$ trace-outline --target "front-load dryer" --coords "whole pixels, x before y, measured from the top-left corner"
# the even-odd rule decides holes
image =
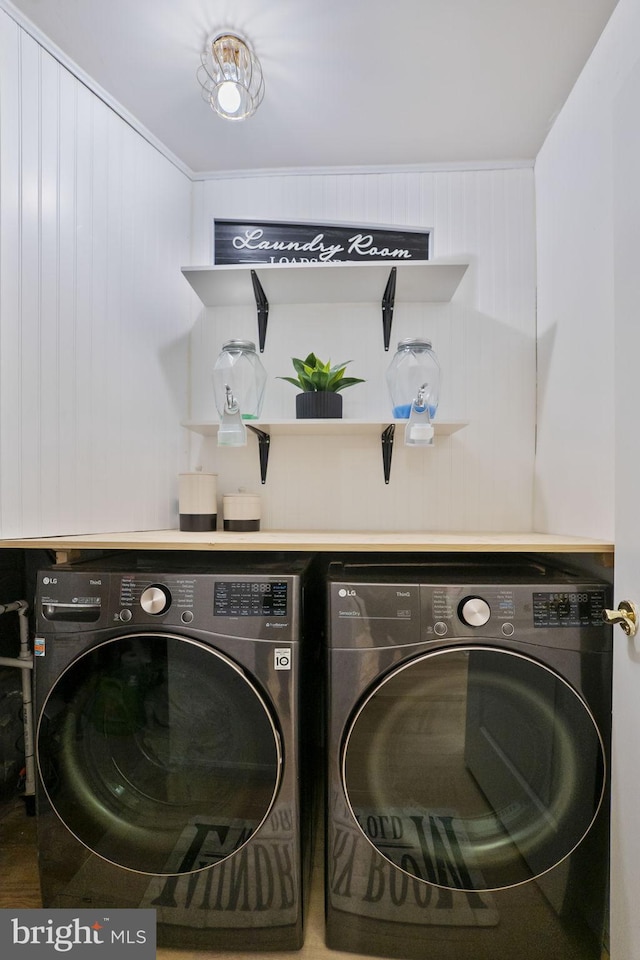
[[[521,957],[530,960],[599,960],[607,900],[608,846],[608,775],[611,708],[611,628],[602,623],[602,610],[610,601],[609,583],[514,560],[502,566],[489,562],[386,566],[335,563],[328,582],[328,777],[326,855],[327,942],[330,947],[359,953],[426,960],[491,960]]]
[[[303,564],[228,564],[212,559],[205,568],[163,557],[159,562],[143,559],[55,568],[38,573],[35,675],[38,853],[44,907],[144,907],[156,909],[158,944],[191,949],[296,949],[302,945],[305,884],[308,876],[311,790],[301,766],[313,749],[301,741],[307,725],[300,722],[314,694],[305,688],[305,658],[314,644],[302,632]]]

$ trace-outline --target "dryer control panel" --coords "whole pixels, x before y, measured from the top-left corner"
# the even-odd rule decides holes
[[[599,625],[603,622],[603,614],[606,604],[603,590],[586,589],[582,590],[545,592],[533,592],[533,621],[534,627],[543,629]]]
[[[487,639],[505,637],[532,643],[539,643],[570,647],[584,647],[586,636],[588,645],[590,637],[598,646],[608,634],[601,615],[606,606],[607,588],[606,584],[586,583],[570,587],[566,585],[550,584],[551,589],[541,590],[534,584],[497,585],[480,583],[474,584],[438,586],[426,584],[421,585],[422,634],[424,639],[452,637]],[[564,637],[549,638],[549,631],[563,630]]]
[[[596,581],[570,582],[555,581],[503,584],[469,580],[464,583],[388,583],[381,578],[378,582],[337,581],[330,584],[330,606],[332,646],[342,648],[387,646],[474,639],[480,641],[503,639],[538,645],[563,647],[567,649],[608,649],[611,643],[610,630],[603,622],[602,613],[609,602],[610,588],[608,584]]]

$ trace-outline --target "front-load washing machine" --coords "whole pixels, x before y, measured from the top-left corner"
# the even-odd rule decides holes
[[[327,945],[358,953],[427,960],[491,960],[520,957],[529,960],[599,960],[606,912],[608,863],[608,781],[611,699],[611,629],[602,622],[602,609],[610,603],[610,584],[599,579],[513,558],[508,564],[445,562],[423,565],[332,564],[328,586],[328,778],[326,853]]]
[[[314,685],[304,688],[314,644],[302,629],[305,564],[208,562],[207,567],[144,555],[137,561],[131,558],[44,570],[38,573],[35,677],[38,843],[42,895],[44,907],[144,907],[156,909],[158,944],[185,948],[298,949],[302,944],[306,882],[309,872],[312,789],[301,765],[314,750],[303,742],[308,726],[304,713],[312,708]]]

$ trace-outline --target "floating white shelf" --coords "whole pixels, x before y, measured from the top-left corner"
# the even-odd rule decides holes
[[[381,303],[384,347],[388,351],[395,304],[399,302],[439,302],[451,300],[469,264],[464,263],[436,261],[411,261],[407,262],[284,264],[239,264],[227,266],[199,266],[182,268],[182,272],[205,306],[235,306],[256,303],[260,351],[264,349],[270,305],[302,303]],[[266,480],[270,435],[302,434],[331,436],[377,433],[381,435],[385,481],[389,481],[392,449],[396,424],[405,425],[406,421],[338,420],[275,420],[246,422],[247,427],[257,435],[260,449],[262,483]],[[217,434],[218,423],[187,422],[184,426],[207,437]],[[436,436],[450,434],[464,427],[466,423],[436,421],[434,425]]]
[[[271,419],[267,421],[255,420],[245,421],[246,425],[267,432],[271,435],[315,435],[338,436],[371,434],[378,435],[391,424],[398,427],[405,426],[408,420],[375,420],[341,419]],[[219,422],[204,422],[186,421],[181,426],[205,436],[217,436]],[[436,436],[450,435],[467,426],[469,421],[441,421],[435,420],[433,424]]]
[[[249,264],[225,266],[191,266],[182,268],[183,274],[205,306],[227,306],[252,304],[255,298],[250,272],[256,272],[269,304],[362,302],[369,303],[379,302],[383,299],[391,268],[396,267],[395,302],[440,302],[450,300],[457,289],[469,264],[434,261],[411,261],[380,263]]]
[[[382,445],[383,466],[385,482],[389,484],[394,437],[396,427],[405,427],[408,420],[372,420],[340,419],[304,419],[260,421],[256,420],[245,421],[245,425],[257,436],[259,447],[262,484],[266,482],[271,435],[290,436],[296,435],[317,436],[348,436],[368,434],[374,434],[380,438]],[[435,437],[450,435],[467,426],[468,421],[433,421]],[[217,436],[220,422],[200,422],[188,421],[181,424],[186,428],[205,436]]]

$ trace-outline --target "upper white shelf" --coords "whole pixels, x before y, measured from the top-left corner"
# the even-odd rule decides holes
[[[255,302],[251,271],[257,274],[264,293],[270,304],[367,302],[380,302],[384,296],[391,269],[396,268],[395,302],[440,302],[450,300],[457,289],[468,266],[464,263],[435,261],[411,261],[406,262],[287,264],[242,264],[227,266],[199,266],[182,268],[183,274],[205,306],[230,306],[251,304]]]

